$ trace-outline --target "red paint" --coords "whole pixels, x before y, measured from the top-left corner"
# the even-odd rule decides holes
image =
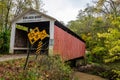
[[[54,54],[60,54],[62,56],[63,60],[68,60],[78,58],[84,56],[85,52],[85,43],[81,41],[75,37],[70,34],[66,32],[60,28],[56,26],[54,28]]]

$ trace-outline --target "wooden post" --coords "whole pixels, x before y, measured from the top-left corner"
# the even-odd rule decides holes
[[[27,65],[30,53],[31,49],[31,45],[29,41],[28,43],[28,45],[27,56],[26,61],[24,66],[24,70],[25,70]],[[30,28],[28,26],[28,34],[30,32]]]
[[[25,70],[28,62],[29,56],[30,55],[31,47],[29,43],[29,49],[26,60],[24,67],[24,71]]]

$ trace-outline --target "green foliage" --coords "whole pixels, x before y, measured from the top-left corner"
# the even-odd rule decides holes
[[[10,32],[11,31],[7,30],[3,32],[0,32],[0,53],[8,53],[9,49],[9,42],[10,36]]]
[[[112,71],[114,74],[113,78],[116,80],[120,80],[120,70],[112,70]]]
[[[103,62],[103,56],[107,55],[105,53],[106,51],[104,47],[102,47],[96,46],[91,52],[93,53],[91,54],[93,57],[93,62]]]
[[[115,28],[113,29],[114,28],[109,28],[108,31],[109,32],[101,33],[102,34],[98,33],[98,37],[103,39],[104,37],[104,43],[102,44],[106,45],[103,47],[106,48],[107,52],[108,52],[106,56],[105,57],[105,61],[106,63],[111,62],[113,62],[120,59],[119,57],[120,47],[120,39],[119,41],[120,37],[120,34],[119,36],[120,32],[119,30]]]

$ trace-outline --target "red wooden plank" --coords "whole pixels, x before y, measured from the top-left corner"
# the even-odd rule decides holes
[[[63,59],[64,60],[68,60],[81,57],[84,56],[85,52],[85,43],[76,38],[70,34],[66,32],[60,28],[56,26],[54,28],[54,54],[60,54]]]

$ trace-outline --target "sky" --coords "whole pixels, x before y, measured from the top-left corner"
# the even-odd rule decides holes
[[[55,18],[59,21],[63,21],[66,25],[69,21],[74,20],[75,20],[77,16],[78,12],[80,9],[84,9],[86,6],[86,4],[91,2],[93,0],[42,0],[45,5],[44,4],[43,9],[44,9],[48,12],[45,14],[47,14]]]

